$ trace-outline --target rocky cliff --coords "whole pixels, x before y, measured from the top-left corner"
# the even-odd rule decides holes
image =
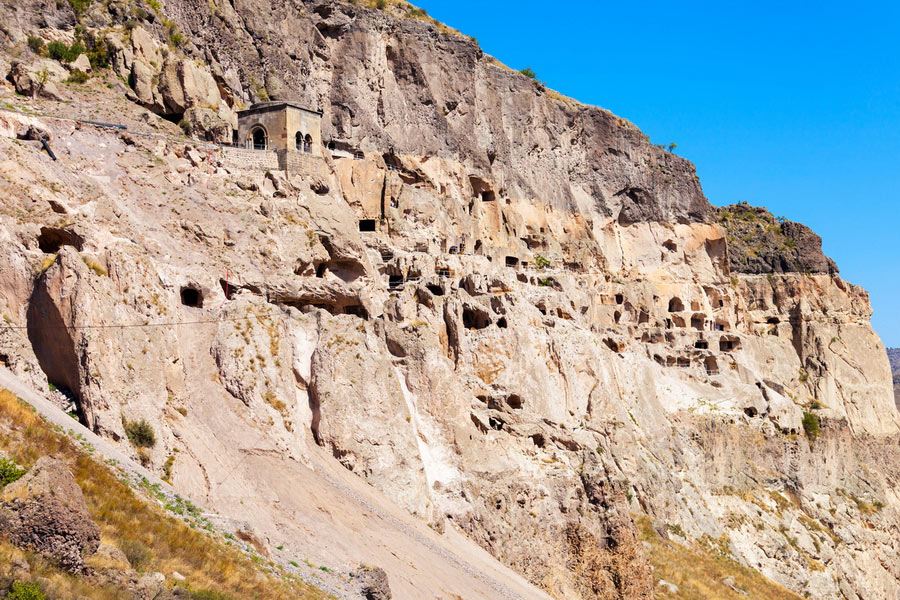
[[[0,113],[4,191],[0,307],[9,325],[0,329],[2,362],[20,378],[43,388],[50,382],[81,421],[160,473],[167,470],[175,487],[223,518],[244,520],[267,553],[301,576],[303,559],[346,574],[360,562],[384,568],[396,597],[561,598],[739,597],[752,588],[757,597],[892,598],[899,592],[898,419],[884,347],[871,327],[867,292],[842,280],[812,231],[749,207],[712,208],[689,162],[652,145],[635,126],[605,111],[567,100],[483,54],[475,42],[396,2],[377,7],[316,0],[293,2],[168,0],[164,6],[122,2],[23,3],[1,7],[9,84],[2,99],[18,113]],[[184,138],[181,130],[216,137],[251,101],[290,98],[323,111],[323,137],[337,150],[315,174],[246,169],[227,151]],[[678,581],[661,581],[658,551],[710,556],[748,581],[683,569]],[[95,62],[86,84],[38,49],[53,40],[80,44]],[[134,443],[127,425],[141,418],[151,424],[158,442],[150,449]],[[376,232],[360,231],[361,220],[375,220]],[[117,131],[87,121],[127,125]]]
[[[896,348],[889,348],[887,349],[893,380],[895,401],[900,405],[900,349]]]

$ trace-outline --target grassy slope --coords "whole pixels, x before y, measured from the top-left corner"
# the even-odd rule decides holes
[[[662,538],[653,530],[649,518],[640,517],[636,519],[642,540],[650,544],[650,562],[654,569],[654,581],[664,580],[678,586],[678,594],[672,594],[661,586],[655,588],[657,600],[720,600],[800,600],[801,597],[768,580],[756,571],[742,566],[730,558],[712,553],[705,549],[688,547]],[[740,593],[722,583],[723,578],[734,577],[736,587],[746,593]]]
[[[25,403],[6,390],[0,390],[0,448],[20,464],[29,468],[40,456],[51,455],[66,462],[83,490],[92,516],[100,527],[103,542],[120,547],[145,547],[150,551],[141,567],[141,571],[170,573],[177,571],[186,577],[188,586],[194,590],[214,590],[222,594],[203,596],[221,598],[292,599],[319,600],[328,596],[309,585],[292,578],[284,579],[264,572],[261,558],[248,556],[224,542],[198,529],[199,521],[188,524],[167,514],[158,506],[143,497],[105,465],[99,462],[70,438],[52,428]],[[0,577],[7,576],[13,556],[26,559],[32,567],[32,577],[47,577],[57,587],[51,597],[84,597],[94,599],[107,599],[132,597],[111,587],[104,587],[64,573],[40,557],[18,550],[0,539]]]

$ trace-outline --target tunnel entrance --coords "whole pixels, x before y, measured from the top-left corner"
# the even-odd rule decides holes
[[[182,287],[180,293],[181,302],[183,306],[201,308],[203,303],[202,293],[198,289],[191,287]]]

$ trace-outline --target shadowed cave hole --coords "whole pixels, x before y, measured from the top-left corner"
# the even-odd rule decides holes
[[[203,301],[202,294],[199,289],[192,287],[186,287],[181,288],[180,295],[182,304],[189,307],[194,307],[198,308],[202,307]]]
[[[483,329],[492,324],[488,314],[484,311],[466,307],[463,311],[463,325],[465,329]]]

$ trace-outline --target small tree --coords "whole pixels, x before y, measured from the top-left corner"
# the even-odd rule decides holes
[[[810,412],[804,412],[803,415],[802,423],[804,431],[811,442],[816,440],[820,433],[820,421],[818,415]]]
[[[531,79],[536,80],[537,76],[534,70],[530,67],[527,67],[520,70],[519,73]]]

